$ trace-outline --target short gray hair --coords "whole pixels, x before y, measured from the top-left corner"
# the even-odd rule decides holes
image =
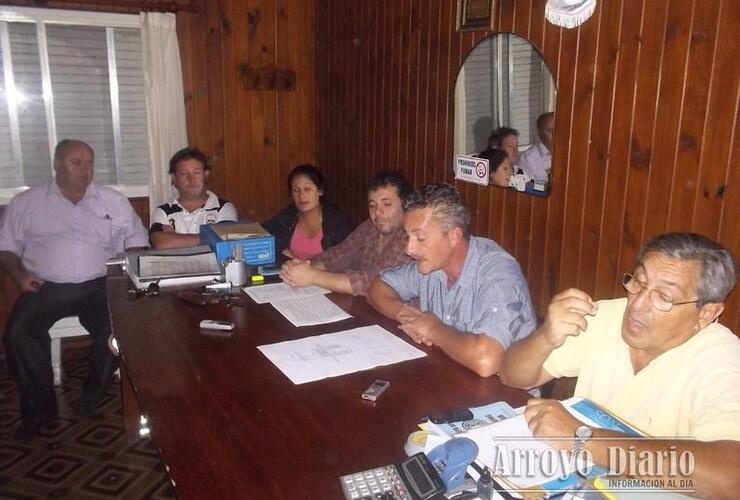
[[[448,231],[456,227],[460,227],[466,240],[470,240],[470,214],[458,190],[449,184],[439,183],[437,184],[429,184],[415,191],[404,203],[404,210],[407,212],[412,210],[430,208],[434,219],[440,224],[444,231]]]
[[[652,238],[642,247],[637,257],[637,262],[641,263],[646,254],[653,252],[658,252],[672,258],[684,261],[695,261],[701,264],[701,270],[697,287],[698,307],[708,303],[723,303],[736,284],[736,268],[733,256],[731,252],[716,242],[700,234],[692,233],[673,232],[659,235]]]
[[[94,151],[92,147],[87,143],[83,141],[75,139],[63,139],[56,145],[54,155],[54,159],[58,161],[64,160],[69,150],[73,148],[82,147],[86,148],[91,154],[94,158]]]

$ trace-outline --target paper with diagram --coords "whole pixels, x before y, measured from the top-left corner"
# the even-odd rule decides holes
[[[257,348],[272,362],[296,385],[322,379],[356,372],[376,367],[424,357],[426,353],[414,347],[376,324],[335,333],[309,337],[302,339],[260,346]]]

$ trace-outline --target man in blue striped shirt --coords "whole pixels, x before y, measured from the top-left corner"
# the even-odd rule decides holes
[[[404,226],[408,239],[406,252],[414,261],[406,265],[383,271],[371,286],[368,295],[368,302],[385,316],[399,321],[399,328],[416,342],[438,347],[454,360],[486,378],[498,372],[505,349],[514,341],[530,334],[537,325],[526,281],[516,260],[492,240],[470,236],[470,216],[459,192],[448,184],[430,184],[415,192],[405,203],[406,215]]]

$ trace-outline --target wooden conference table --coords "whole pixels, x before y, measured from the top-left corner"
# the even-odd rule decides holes
[[[393,322],[379,316],[362,297],[334,294],[329,297],[354,317],[349,320],[313,327],[295,328],[270,305],[258,305],[244,295],[244,307],[190,305],[169,291],[155,297],[127,298],[128,280],[121,276],[108,278],[108,297],[113,330],[122,353],[124,413],[135,419],[139,410],[148,417],[152,435],[181,498],[326,499],[343,498],[338,480],[341,475],[401,461],[405,455],[402,447],[420,419],[431,412],[480,405],[503,399],[515,406],[525,403],[527,393],[502,386],[497,378],[483,379],[452,361],[437,349],[422,347],[429,355],[420,359],[296,386],[255,347],[260,345],[353,328],[376,323],[403,337]],[[230,339],[201,334],[198,325],[202,319],[232,319],[237,327]],[[392,382],[389,389],[375,405],[360,398],[361,392],[378,377]]]

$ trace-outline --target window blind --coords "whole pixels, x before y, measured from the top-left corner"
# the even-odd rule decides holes
[[[95,151],[95,178],[97,183],[124,186],[147,186],[149,174],[149,154],[140,32],[137,28],[106,26],[97,21],[94,26],[40,21],[32,22],[0,21],[0,42],[5,32],[5,43],[0,43],[0,152],[0,188],[15,188],[35,185],[48,181],[52,174],[53,142],[67,138],[79,139],[89,143]],[[52,90],[45,101],[44,86]],[[48,55],[48,67],[44,67],[44,54]]]

